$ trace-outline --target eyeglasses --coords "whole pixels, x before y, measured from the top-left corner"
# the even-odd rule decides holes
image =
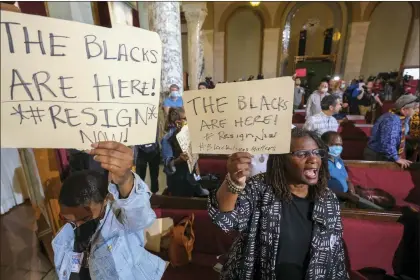
[[[302,159],[307,158],[312,155],[316,156],[320,158],[323,158],[327,156],[327,151],[323,149],[316,149],[312,150],[302,150],[291,152],[290,154],[298,158]]]

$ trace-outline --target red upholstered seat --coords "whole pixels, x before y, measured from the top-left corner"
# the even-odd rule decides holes
[[[403,233],[403,226],[395,222],[388,222],[369,220],[365,220],[343,217],[344,237],[351,270],[350,275],[353,280],[369,279],[356,271],[366,267],[374,267],[386,270],[389,274],[393,274],[392,264],[392,260]],[[195,213],[195,221],[194,228],[196,239],[193,252],[193,262],[187,266],[175,268],[169,267],[165,273],[163,278],[164,280],[177,279],[198,279],[203,280],[212,279],[216,280],[220,276],[211,268],[218,262],[223,264],[223,257],[220,258],[221,255],[226,255],[237,233],[227,234],[213,224],[206,210],[178,209],[160,209],[154,209],[158,217],[173,217],[175,225],[182,217]]]
[[[403,234],[403,225],[393,222],[387,222],[355,219],[343,217],[344,239],[347,246],[348,253],[352,270],[359,270],[366,267],[370,267],[381,268],[387,271],[388,274],[393,274],[392,262],[393,258]]]
[[[396,204],[399,206],[403,206],[417,204],[415,205],[420,206],[420,174],[419,170],[393,170],[371,166],[369,168],[353,166],[351,164],[347,164],[346,166],[350,179],[354,185],[359,185],[368,188],[379,188],[391,194],[396,200]]]

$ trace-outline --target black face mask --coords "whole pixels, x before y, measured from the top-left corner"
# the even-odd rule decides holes
[[[98,218],[90,220],[84,223],[80,226],[75,228],[74,230],[75,236],[74,251],[77,252],[83,252],[88,249],[88,247],[92,237],[96,230],[99,224],[100,219],[98,216]]]

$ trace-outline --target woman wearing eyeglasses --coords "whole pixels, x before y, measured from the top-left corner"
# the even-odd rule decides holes
[[[152,224],[156,217],[149,201],[151,194],[146,184],[131,169],[133,162],[133,153],[131,149],[118,142],[101,142],[93,145],[89,153],[103,168],[109,171],[111,183],[99,172],[90,170],[79,171],[72,174],[63,182],[59,198],[61,219],[66,223],[53,240],[52,244],[54,251],[54,262],[59,280],[88,280],[92,279],[113,280],[117,279],[132,280],[160,280],[165,268],[165,261],[145,250],[144,230]]]
[[[220,188],[209,196],[209,214],[215,223],[226,232],[236,230],[241,233],[230,250],[228,257],[221,274],[221,279],[232,280],[249,280],[253,279],[276,280],[329,279],[327,280],[349,279],[346,269],[342,235],[342,227],[339,203],[335,195],[328,188],[328,176],[327,147],[314,132],[294,128],[291,133],[291,150],[290,154],[270,155],[267,164],[267,172],[255,176],[247,180],[250,174],[252,156],[247,153],[236,153],[229,157],[227,165],[228,173]]]

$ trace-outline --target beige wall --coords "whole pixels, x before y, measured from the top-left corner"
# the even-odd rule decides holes
[[[227,71],[226,76],[228,81],[238,80],[241,77],[246,78],[250,75],[257,76],[261,69],[261,45],[263,37],[262,34],[262,24],[260,19],[251,9],[241,9],[234,13],[227,23],[226,36],[226,55]]]
[[[419,31],[420,25],[419,18],[418,18],[413,21],[413,24],[410,36],[408,43],[405,60],[404,61],[404,66],[420,66],[420,58],[419,54],[420,46],[419,42],[420,40],[419,36],[420,30]]]
[[[361,70],[361,74],[367,77],[370,75],[375,75],[380,72],[386,72],[395,70],[399,70],[403,55],[412,14],[410,5],[406,2],[381,2],[374,11],[372,15],[368,33],[366,43]]]
[[[306,48],[305,55],[314,56],[322,55],[324,42],[324,31],[328,28],[333,27],[334,21],[333,14],[330,8],[326,4],[322,3],[311,2],[299,8],[291,22],[291,28],[289,52],[289,59],[286,74],[290,75],[293,71],[294,61],[294,57],[298,55],[298,49],[300,32],[307,21],[311,18],[319,19],[320,23],[318,27],[312,32],[308,32],[307,35]]]

